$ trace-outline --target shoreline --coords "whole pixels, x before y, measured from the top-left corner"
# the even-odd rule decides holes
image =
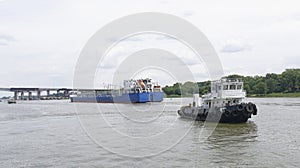
[[[285,98],[283,97],[290,98],[296,98],[300,97],[300,93],[269,93],[271,94],[261,95],[250,95],[246,97],[255,98],[278,98],[276,97],[281,98]]]
[[[254,94],[250,95],[250,94],[245,97],[250,98],[299,98],[300,96],[300,92],[295,92],[297,93],[272,93],[264,95],[256,95]],[[184,98],[193,97],[193,95],[165,95],[165,98],[182,98],[180,97]],[[201,94],[200,98],[202,96]]]

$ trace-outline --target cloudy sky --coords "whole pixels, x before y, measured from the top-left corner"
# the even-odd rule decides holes
[[[208,1],[200,0],[187,0],[179,2],[171,0],[160,0],[156,1],[136,0],[125,1],[119,0],[104,1],[98,0],[53,0],[49,1],[31,0],[0,0],[0,87],[19,86],[58,87],[72,87],[73,74],[77,59],[81,50],[90,37],[103,26],[120,17],[140,12],[159,12],[171,14],[185,19],[199,28],[207,37],[215,48],[222,63],[225,74],[260,75],[270,72],[280,73],[287,68],[300,67],[300,2],[296,0],[267,1],[257,0],[212,0]],[[111,55],[115,55],[114,59],[109,59],[98,65],[107,74],[112,73],[118,64],[111,61],[119,56],[128,52],[128,46],[135,46],[143,41],[141,48],[154,47],[158,41],[163,42],[165,48],[178,48],[176,42],[158,37],[145,35],[136,40],[129,40],[112,51]],[[188,62],[194,62],[189,53],[183,49],[178,49],[175,53]],[[200,72],[196,80],[204,80],[208,77]],[[104,75],[98,80],[108,81]]]

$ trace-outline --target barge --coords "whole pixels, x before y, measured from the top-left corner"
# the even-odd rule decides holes
[[[123,81],[124,86],[120,89],[112,89],[104,91],[91,93],[87,94],[79,94],[70,96],[71,102],[85,102],[108,103],[138,103],[155,102],[159,102],[163,101],[163,97],[164,95],[161,86],[157,83],[153,83],[151,79],[147,78],[146,79],[142,79],[134,80],[136,79],[124,80],[124,83]]]

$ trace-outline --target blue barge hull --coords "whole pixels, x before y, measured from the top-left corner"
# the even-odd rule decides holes
[[[98,96],[83,96],[71,97],[71,102],[85,102],[104,103],[138,103],[155,102],[159,102],[163,101],[163,92],[144,92],[140,93],[133,93],[123,94],[118,96],[108,95],[110,94],[105,94]]]

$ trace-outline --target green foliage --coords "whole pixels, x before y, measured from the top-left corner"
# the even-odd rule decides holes
[[[286,69],[282,74],[269,73],[264,76],[253,76],[255,77],[236,75],[237,74],[227,76],[227,78],[234,78],[234,79],[238,78],[244,80],[244,88],[247,92],[248,95],[264,95],[262,96],[271,95],[280,95],[276,93],[300,93],[300,69]],[[162,89],[168,95],[178,96],[183,95],[190,95],[195,93],[199,93],[201,95],[205,94],[210,92],[210,81],[206,81],[200,82],[195,83],[191,82],[186,82],[182,85],[181,83],[177,83],[172,86],[167,86]],[[291,95],[293,94],[288,94]]]
[[[211,91],[211,87],[210,86],[211,82],[210,81],[206,81],[204,82],[197,82],[199,91],[199,94],[202,95],[207,93]]]
[[[181,95],[181,85],[183,84],[179,83],[176,83],[172,86],[167,86],[163,88],[164,93],[168,95]]]
[[[189,82],[185,82],[183,85],[180,83],[176,83],[172,86],[167,86],[163,88],[163,90],[168,96],[170,95],[174,96],[178,95],[176,96],[182,96],[180,95],[184,96],[191,95],[197,93],[199,93],[198,85],[195,83],[188,81]]]
[[[268,89],[267,84],[265,82],[261,81],[260,82],[254,85],[253,88],[255,94],[264,95],[267,93]]]
[[[189,95],[194,94],[199,92],[198,85],[192,82],[188,82],[190,81],[186,82],[182,85],[182,95]]]

